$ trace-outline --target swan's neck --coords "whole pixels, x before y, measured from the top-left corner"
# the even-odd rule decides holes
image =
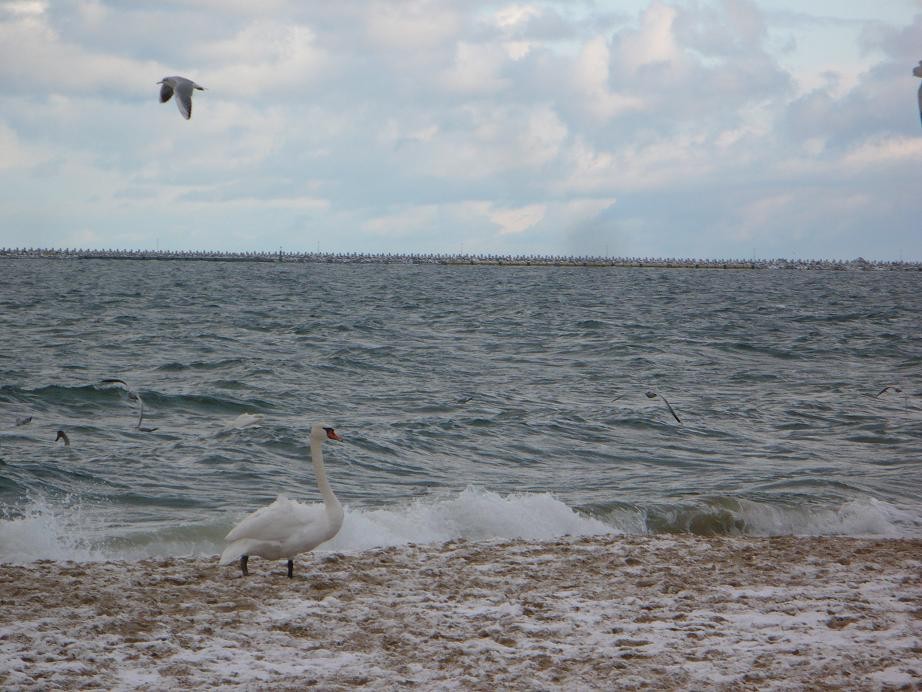
[[[311,457],[315,472],[316,480],[319,489],[323,498],[325,507],[327,512],[331,517],[342,514],[342,509],[340,504],[329,484],[326,476],[322,451],[322,443],[311,440]]]

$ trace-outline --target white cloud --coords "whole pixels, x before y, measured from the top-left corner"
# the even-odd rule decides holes
[[[362,4],[358,13],[364,20],[364,28],[373,43],[385,50],[391,50],[403,53],[412,53],[441,46],[457,35],[461,28],[462,18],[459,6],[433,0],[374,0]]]
[[[437,205],[422,205],[409,207],[371,218],[362,224],[363,229],[372,233],[390,237],[403,235],[422,230],[427,230],[435,227],[439,211]]]
[[[531,19],[540,16],[542,11],[538,6],[525,4],[513,4],[501,8],[495,12],[494,16],[497,26],[505,30],[510,31],[517,29]]]
[[[851,169],[864,169],[870,166],[886,166],[890,164],[898,164],[913,163],[917,165],[914,171],[918,172],[922,166],[922,137],[886,136],[872,139],[861,144],[844,157],[843,163]]]
[[[597,119],[606,120],[628,111],[644,109],[645,105],[644,99],[631,94],[615,92],[610,87],[610,66],[611,58],[610,49],[604,37],[595,37],[583,46],[575,65],[574,79],[583,96],[583,107]]]
[[[138,93],[151,87],[150,75],[162,71],[154,60],[140,61],[76,44],[63,37],[58,29],[49,25],[46,13],[37,11],[37,7],[35,12],[16,11],[12,19],[0,22],[0,84],[6,90],[15,89],[24,93],[50,90],[71,93],[106,90],[124,90],[130,93]]]
[[[0,246],[24,237],[59,243],[79,237],[102,244],[147,243],[155,235],[166,243],[312,247],[318,239],[347,250],[442,250],[546,252],[638,248],[646,254],[735,254],[732,248],[820,248],[818,237],[847,256],[870,255],[866,243],[922,257],[917,225],[922,203],[909,181],[922,160],[912,67],[916,61],[922,14],[870,8],[857,14],[828,3],[827,16],[795,14],[788,0],[636,0],[618,5],[548,1],[498,3],[374,0],[365,4],[172,0],[168,3],[22,2],[0,2],[0,208],[14,223],[0,224]],[[193,120],[180,119],[173,104],[158,105],[155,81],[168,74],[187,74],[209,89],[196,94]]]
[[[489,219],[498,226],[501,234],[519,234],[543,220],[546,214],[546,205],[540,204],[535,204],[512,209],[498,209],[488,212]]]
[[[231,37],[213,42],[207,42],[193,49],[193,54],[214,65],[209,76],[209,88],[235,94],[244,98],[254,96],[284,98],[285,90],[305,88],[325,72],[332,70],[332,61],[316,44],[316,35],[309,26],[264,20],[259,20],[246,26]]]
[[[473,93],[496,93],[509,86],[509,81],[499,75],[504,64],[510,58],[503,45],[485,45],[460,42],[456,44],[454,60],[451,66],[443,73],[441,81],[446,88],[455,91]]]
[[[48,5],[47,0],[8,0],[0,6],[0,12],[15,17],[33,17],[42,15],[47,11]]]
[[[51,155],[39,147],[23,143],[20,137],[6,124],[0,121],[0,170],[9,169],[24,170],[29,169],[49,159]]]
[[[627,32],[619,45],[617,64],[635,73],[643,66],[675,62],[679,55],[679,49],[674,36],[673,27],[677,14],[677,9],[657,1],[652,3],[643,13],[640,27],[637,31]]]

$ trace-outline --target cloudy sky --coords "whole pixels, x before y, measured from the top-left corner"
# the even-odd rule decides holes
[[[0,247],[46,247],[579,254],[673,257],[818,257],[922,260],[922,130],[912,69],[922,58],[922,0],[556,0],[506,3],[483,0],[355,0],[304,2],[293,0],[0,0]],[[158,79],[177,73],[208,88],[195,94],[192,120],[184,121],[173,103],[158,104]]]

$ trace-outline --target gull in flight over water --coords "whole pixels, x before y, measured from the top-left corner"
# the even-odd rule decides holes
[[[160,94],[160,102],[164,103],[168,101],[175,95],[175,101],[182,116],[187,120],[191,119],[192,107],[192,98],[193,90],[205,90],[205,88],[186,78],[179,76],[169,76],[156,83],[161,85]]]
[[[670,412],[677,422],[681,424],[682,422],[668,401],[663,396],[658,394],[653,390],[649,390],[644,394],[649,398],[653,399],[659,397],[666,405]]]
[[[70,446],[70,442],[69,438],[66,433],[62,430],[58,430],[55,440],[55,444],[59,440],[63,440],[65,448]]]
[[[123,380],[116,378],[109,378],[101,380],[100,384],[120,384],[124,386],[127,391],[129,398],[137,400],[139,407],[139,418],[136,427],[139,431],[146,432],[152,432],[157,430],[157,428],[143,427],[141,425],[144,414],[144,408],[143,401],[138,393],[130,388],[130,386]]]
[[[902,389],[899,386],[893,385],[886,386],[875,395],[874,394],[874,398],[878,398],[882,395],[889,390],[892,390],[898,393],[902,393]]]
[[[264,415],[245,412],[238,416],[224,427],[223,431],[238,430],[259,425],[264,419]]]
[[[678,423],[682,424],[681,420],[668,401],[661,395],[652,390],[645,391],[645,396],[651,399],[660,398],[665,404],[672,415]],[[623,398],[624,394],[622,394],[615,397],[612,401],[617,401]]]

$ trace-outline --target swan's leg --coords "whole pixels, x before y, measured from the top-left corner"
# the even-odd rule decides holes
[[[288,578],[292,578],[293,576],[293,561],[294,560],[290,559],[287,562],[287,574]]]
[[[248,576],[248,570],[247,566],[248,560],[248,555],[243,555],[240,560],[240,565],[243,576]]]

